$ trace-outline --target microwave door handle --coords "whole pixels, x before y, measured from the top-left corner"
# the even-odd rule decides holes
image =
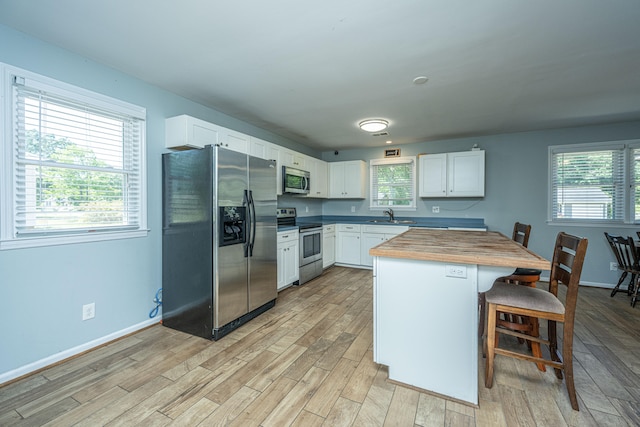
[[[244,256],[245,258],[249,256],[249,246],[251,230],[250,225],[250,207],[248,194],[248,190],[244,190],[243,202],[243,206],[246,207],[247,211],[248,211],[244,222],[245,232],[243,246]]]
[[[309,190],[309,181],[307,177],[306,176],[302,176],[303,184],[303,190]]]

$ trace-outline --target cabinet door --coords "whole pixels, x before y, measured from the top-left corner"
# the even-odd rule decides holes
[[[245,154],[248,154],[249,150],[250,137],[247,135],[227,129],[221,128],[220,146],[231,150]]]
[[[327,173],[327,163],[318,159],[307,159],[307,168],[310,173],[310,192],[306,197],[317,198],[326,198],[328,190]]]
[[[281,156],[283,164],[284,165],[299,169],[306,170],[306,164],[305,157],[303,154],[287,149],[281,148]]]
[[[344,198],[344,166],[343,162],[334,162],[328,164],[329,180],[329,198]]]
[[[250,146],[249,153],[250,155],[264,159],[269,159],[268,155],[270,155],[268,151],[270,143],[266,141],[254,137],[250,137]]]
[[[296,239],[278,243],[277,252],[277,289],[279,290],[298,280],[299,276],[299,254],[298,252],[299,244]]]
[[[335,263],[336,253],[336,240],[335,233],[329,233],[323,232],[323,268],[327,268]]]
[[[337,162],[329,163],[328,176],[329,174],[329,198],[343,198],[360,199],[365,198],[366,170],[366,163],[363,161],[348,161],[344,162]]]
[[[274,144],[269,144],[268,151],[268,159],[276,161],[276,187],[277,195],[282,195],[282,168],[283,164],[282,163],[281,148]]]
[[[362,233],[361,244],[361,265],[365,266],[372,267],[373,263],[373,257],[369,254],[369,250],[375,246],[379,245],[385,241],[385,234],[375,233]]]
[[[351,161],[345,162],[344,169],[344,192],[346,198],[365,198],[366,165],[364,161]]]
[[[484,150],[462,152],[448,153],[448,175],[447,179],[448,185],[448,197],[484,197],[485,165]]]
[[[360,246],[360,232],[340,232],[336,235],[338,240],[337,247],[336,262],[355,265],[360,265],[361,259],[360,255],[361,251]]]
[[[419,197],[446,197],[447,189],[447,154],[432,154],[420,156],[419,161]]]
[[[286,284],[289,284],[299,280],[299,244],[297,240],[296,241],[288,242],[287,246],[285,267],[285,280]]]
[[[165,124],[165,146],[168,148],[202,148],[207,145],[216,145],[219,141],[220,128],[215,125],[193,117],[185,115],[167,118]]]
[[[286,280],[286,275],[285,271],[286,267],[286,248],[284,244],[278,244],[277,249],[277,290],[281,289],[287,285]]]

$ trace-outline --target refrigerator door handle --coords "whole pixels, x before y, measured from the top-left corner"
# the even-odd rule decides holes
[[[248,194],[248,190],[244,190],[243,202],[243,206],[247,207],[247,213],[244,224],[245,230],[245,237],[243,245],[244,255],[245,258],[250,256],[251,227],[251,202]]]
[[[251,230],[249,238],[250,239],[249,250],[249,257],[253,256],[253,250],[255,241],[256,229],[256,216],[254,200],[253,199],[252,190],[249,190],[249,202],[250,210],[249,214],[250,218],[250,224]]]

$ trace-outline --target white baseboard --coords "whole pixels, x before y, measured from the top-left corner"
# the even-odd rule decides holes
[[[0,374],[0,386],[9,381],[31,373],[56,363],[110,342],[124,336],[158,323],[162,319],[154,318],[137,324],[75,347],[71,348],[13,370]]]

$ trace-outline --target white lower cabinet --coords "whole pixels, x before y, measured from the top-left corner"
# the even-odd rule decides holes
[[[369,253],[370,249],[408,230],[410,228],[406,226],[388,226],[367,225],[362,226],[361,239],[361,246],[360,265],[368,267],[373,267],[373,257]]]
[[[278,232],[277,239],[277,289],[280,290],[299,280],[299,234],[298,230],[284,231]]]
[[[336,250],[336,263],[356,265],[360,265],[360,237],[361,233],[360,229],[360,225],[337,224],[336,229],[337,227],[336,237],[337,241]]]
[[[336,262],[336,241],[335,224],[323,226],[323,268],[327,268],[332,265]]]
[[[383,225],[338,224],[336,226],[336,263],[359,267],[371,268],[373,264],[373,258],[368,254],[371,248],[408,230],[409,226]]]

